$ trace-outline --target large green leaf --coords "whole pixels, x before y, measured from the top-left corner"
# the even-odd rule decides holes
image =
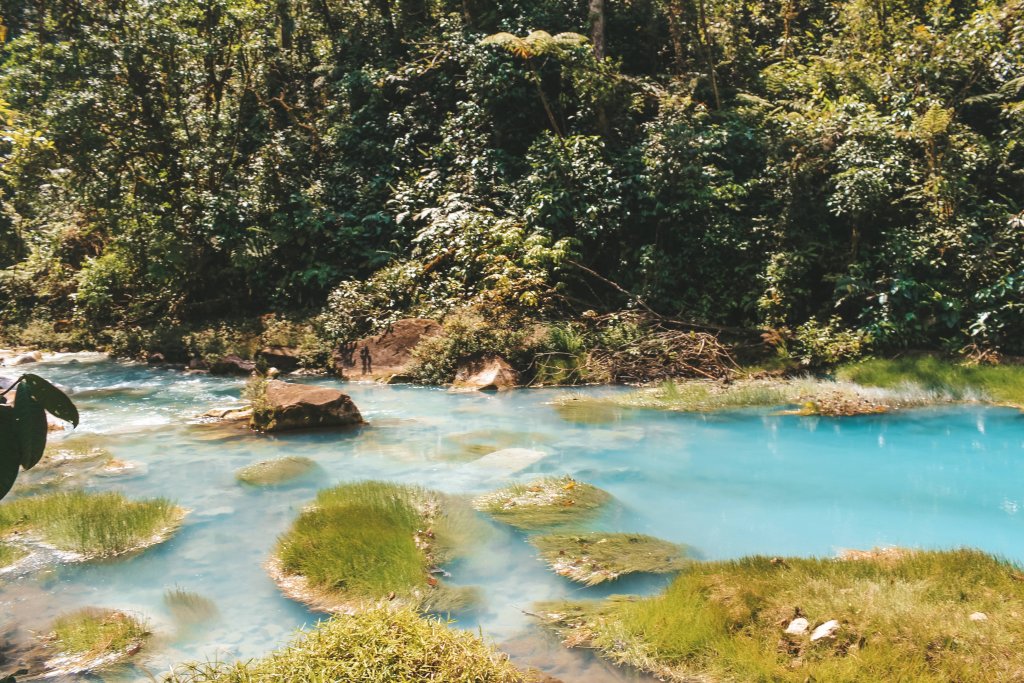
[[[17,436],[16,420],[13,414],[13,408],[6,406],[0,406],[0,500],[8,493],[16,480],[21,462],[20,442]]]
[[[15,399],[15,404],[12,410],[15,419],[16,437],[20,445],[20,464],[27,470],[35,466],[39,461],[45,450],[48,426],[45,412],[42,406],[34,397],[32,388],[23,381],[18,386]]]
[[[44,410],[61,419],[70,422],[77,428],[79,421],[79,415],[77,409],[66,394],[46,380],[34,374],[26,374],[21,378],[22,386],[27,384],[34,399],[41,405]]]

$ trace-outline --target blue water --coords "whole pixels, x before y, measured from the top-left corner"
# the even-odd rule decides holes
[[[594,528],[646,533],[686,544],[704,559],[733,558],[748,554],[832,556],[841,549],[895,545],[928,548],[972,546],[1024,563],[1024,416],[1017,410],[976,406],[955,406],[878,416],[838,419],[777,415],[764,410],[699,416],[628,410],[601,424],[564,420],[550,402],[566,395],[603,394],[624,389],[535,389],[491,395],[449,393],[445,390],[352,383],[344,385],[371,425],[355,432],[309,433],[268,437],[202,423],[197,417],[211,408],[236,403],[243,382],[78,356],[41,364],[32,369],[69,389],[82,411],[81,427],[50,439],[83,439],[141,467],[134,475],[86,479],[88,489],[121,491],[132,497],[167,496],[191,510],[181,531],[168,542],[128,559],[60,567],[23,576],[0,578],[0,611],[27,630],[44,628],[56,613],[88,604],[134,611],[148,618],[157,637],[134,667],[106,674],[106,680],[147,680],[183,660],[227,660],[259,656],[286,642],[293,631],[322,617],[281,596],[262,567],[274,542],[319,488],[343,481],[373,478],[415,483],[453,493],[472,495],[543,474],[569,474],[608,490],[616,500]],[[525,614],[535,600],[598,597],[616,592],[646,593],[657,590],[666,579],[639,576],[605,587],[581,588],[546,571],[520,533],[487,521],[490,532],[467,558],[450,567],[453,583],[480,586],[485,599],[475,612],[455,615],[460,626],[478,630],[520,662],[535,665],[569,683],[640,680],[582,653],[564,651]],[[320,465],[315,476],[284,488],[259,490],[238,485],[234,472],[251,462],[288,455],[308,456]],[[177,587],[202,594],[217,603],[220,619],[189,628],[174,622],[164,603],[165,590]],[[546,456],[520,472],[479,467],[473,459],[505,446],[542,451]],[[341,386],[337,380],[306,380]]]

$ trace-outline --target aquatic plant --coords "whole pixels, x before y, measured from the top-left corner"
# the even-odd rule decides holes
[[[55,622],[47,639],[57,655],[46,663],[53,674],[67,674],[101,668],[115,663],[138,652],[150,634],[145,623],[132,615],[116,610],[92,608],[85,608],[59,617]]]
[[[253,681],[347,681],[362,683],[392,683],[396,681],[421,681],[491,683],[527,683],[535,678],[520,671],[504,656],[472,632],[449,628],[447,622],[431,617],[422,618],[411,608],[379,608],[356,614],[336,616],[308,632],[301,632],[289,646],[263,659],[231,664],[195,663],[177,667],[167,678],[168,683],[249,683]]]
[[[536,529],[579,522],[593,515],[612,498],[607,492],[588,484],[577,481],[569,476],[544,478],[526,484],[516,483],[494,492],[476,498],[473,503],[475,508],[492,516],[500,521],[522,529]]]
[[[0,504],[0,537],[16,531],[24,531],[51,545],[89,557],[111,556],[152,545],[166,539],[180,523],[185,511],[162,498],[131,502],[119,493],[90,493],[79,491],[45,494],[13,500]]]
[[[1024,406],[1024,365],[969,365],[933,356],[916,356],[894,359],[871,359],[840,367],[835,374],[839,378],[863,385],[891,389],[904,389],[908,386],[945,394],[957,400],[986,400]]]
[[[270,567],[275,579],[289,596],[328,611],[347,611],[363,608],[380,600],[396,600],[425,609],[455,609],[474,599],[471,590],[443,586],[433,574],[444,574],[439,565],[452,557],[467,532],[467,516],[447,512],[453,502],[436,493],[413,487],[373,481],[345,484],[319,492],[313,506],[303,512],[278,542]]]
[[[592,585],[614,580],[623,575],[635,573],[670,573],[680,570],[687,564],[685,547],[649,536],[638,534],[593,532],[585,534],[552,534],[532,537],[530,541],[539,551],[540,555],[556,573],[577,582]]]
[[[258,462],[247,466],[239,470],[236,474],[238,481],[253,486],[272,486],[286,483],[310,473],[316,468],[316,463],[309,458],[298,456],[288,456],[288,457]]]
[[[693,563],[660,595],[647,598],[622,598],[596,603],[548,603],[537,608],[571,645],[594,647],[607,659],[651,672],[665,680],[690,681],[694,679],[791,682],[900,680],[912,683],[978,683],[1019,678],[1024,637],[1024,575],[1017,566],[974,550],[861,554],[858,559],[793,559],[753,557],[723,562]]]
[[[218,616],[219,610],[213,601],[197,593],[178,587],[166,591],[164,595],[164,603],[174,620],[180,624],[190,625],[208,621]]]

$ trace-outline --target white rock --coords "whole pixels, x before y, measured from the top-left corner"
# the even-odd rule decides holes
[[[42,354],[37,351],[32,352],[6,359],[5,364],[8,366],[16,366],[35,363],[42,359]]]
[[[507,448],[490,453],[470,463],[473,469],[482,471],[492,476],[503,476],[523,470],[546,457],[547,453],[538,450],[522,448]]]
[[[795,634],[797,635],[805,633],[809,627],[809,623],[807,619],[802,617],[800,617],[791,621],[785,630],[785,633],[790,634]]]
[[[987,621],[988,619],[987,614],[980,612],[976,612],[969,615],[969,619],[976,622]]]
[[[839,628],[841,624],[836,620],[831,620],[822,624],[815,628],[810,638],[811,642],[814,642],[827,637],[832,637]]]

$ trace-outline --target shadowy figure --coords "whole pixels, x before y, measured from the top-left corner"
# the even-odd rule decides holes
[[[360,357],[362,368],[362,374],[370,374],[372,371],[372,359],[370,350],[364,345],[360,351]]]

